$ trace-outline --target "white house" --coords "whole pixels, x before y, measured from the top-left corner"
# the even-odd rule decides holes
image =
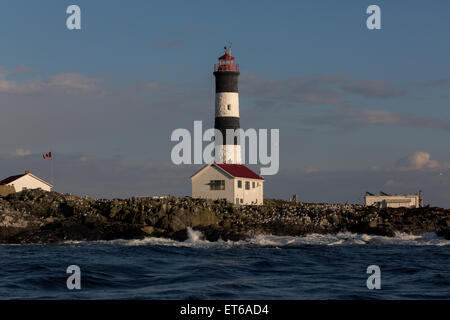
[[[28,170],[23,174],[12,176],[0,181],[0,185],[6,186],[10,186],[14,187],[16,193],[28,189],[41,189],[45,191],[51,191],[53,185],[43,180],[32,174]]]
[[[408,208],[418,208],[422,206],[423,202],[420,192],[417,194],[391,195],[383,193],[379,195],[374,195],[366,192],[365,199],[365,206],[375,206],[381,208],[388,208],[386,207],[395,208],[405,207]]]
[[[240,205],[263,205],[263,188],[264,178],[252,171],[244,165],[240,164],[213,163],[205,166],[198,171],[191,177],[192,187],[192,198],[220,199],[225,199],[229,202]]]

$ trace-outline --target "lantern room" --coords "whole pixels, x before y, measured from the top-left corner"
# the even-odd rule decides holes
[[[231,47],[224,47],[225,54],[220,57],[219,58],[218,65],[214,64],[214,71],[239,71],[239,64],[235,64],[235,58],[231,56]]]

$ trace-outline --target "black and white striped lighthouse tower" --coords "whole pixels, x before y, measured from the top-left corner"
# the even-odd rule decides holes
[[[238,87],[239,65],[235,63],[235,58],[231,56],[231,48],[224,47],[225,54],[218,58],[218,65],[214,65],[214,72],[216,88],[215,99],[215,128],[221,131],[223,139],[222,144],[216,138],[215,151],[215,162],[220,163],[241,164],[241,147],[237,138],[229,139],[233,141],[226,141],[226,130],[231,129],[235,130],[240,128]]]

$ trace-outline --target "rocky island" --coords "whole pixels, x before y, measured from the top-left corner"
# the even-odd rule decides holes
[[[0,197],[0,244],[57,243],[72,240],[88,241],[122,239],[139,239],[147,237],[165,237],[181,241],[187,240],[187,227],[201,231],[208,241],[226,240],[238,241],[259,234],[268,234],[284,236],[300,236],[312,233],[327,233],[348,232],[393,236],[397,233],[403,233],[417,235],[433,232],[450,240],[450,210],[434,207],[408,209],[404,208],[393,209],[389,208],[382,209],[353,204],[325,204],[295,203],[279,200],[264,200],[263,206],[235,206],[224,201],[215,201],[198,199],[170,197],[161,199],[147,198],[136,198],[107,200],[90,198],[39,190],[27,190]]]

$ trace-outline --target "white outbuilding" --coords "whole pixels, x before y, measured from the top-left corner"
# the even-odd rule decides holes
[[[423,206],[423,200],[420,192],[416,194],[412,194],[392,195],[381,192],[380,195],[375,195],[367,192],[365,196],[365,206],[373,206],[381,208],[418,208]]]
[[[0,181],[0,186],[9,186],[14,187],[16,193],[28,189],[41,189],[45,191],[51,191],[53,185],[38,177],[34,175],[27,170],[24,174],[22,174],[11,176]]]
[[[252,171],[244,165],[240,164],[213,163],[205,166],[191,176],[192,188],[192,198],[219,199],[225,199],[229,202],[239,205],[263,205],[263,188],[264,178]]]

